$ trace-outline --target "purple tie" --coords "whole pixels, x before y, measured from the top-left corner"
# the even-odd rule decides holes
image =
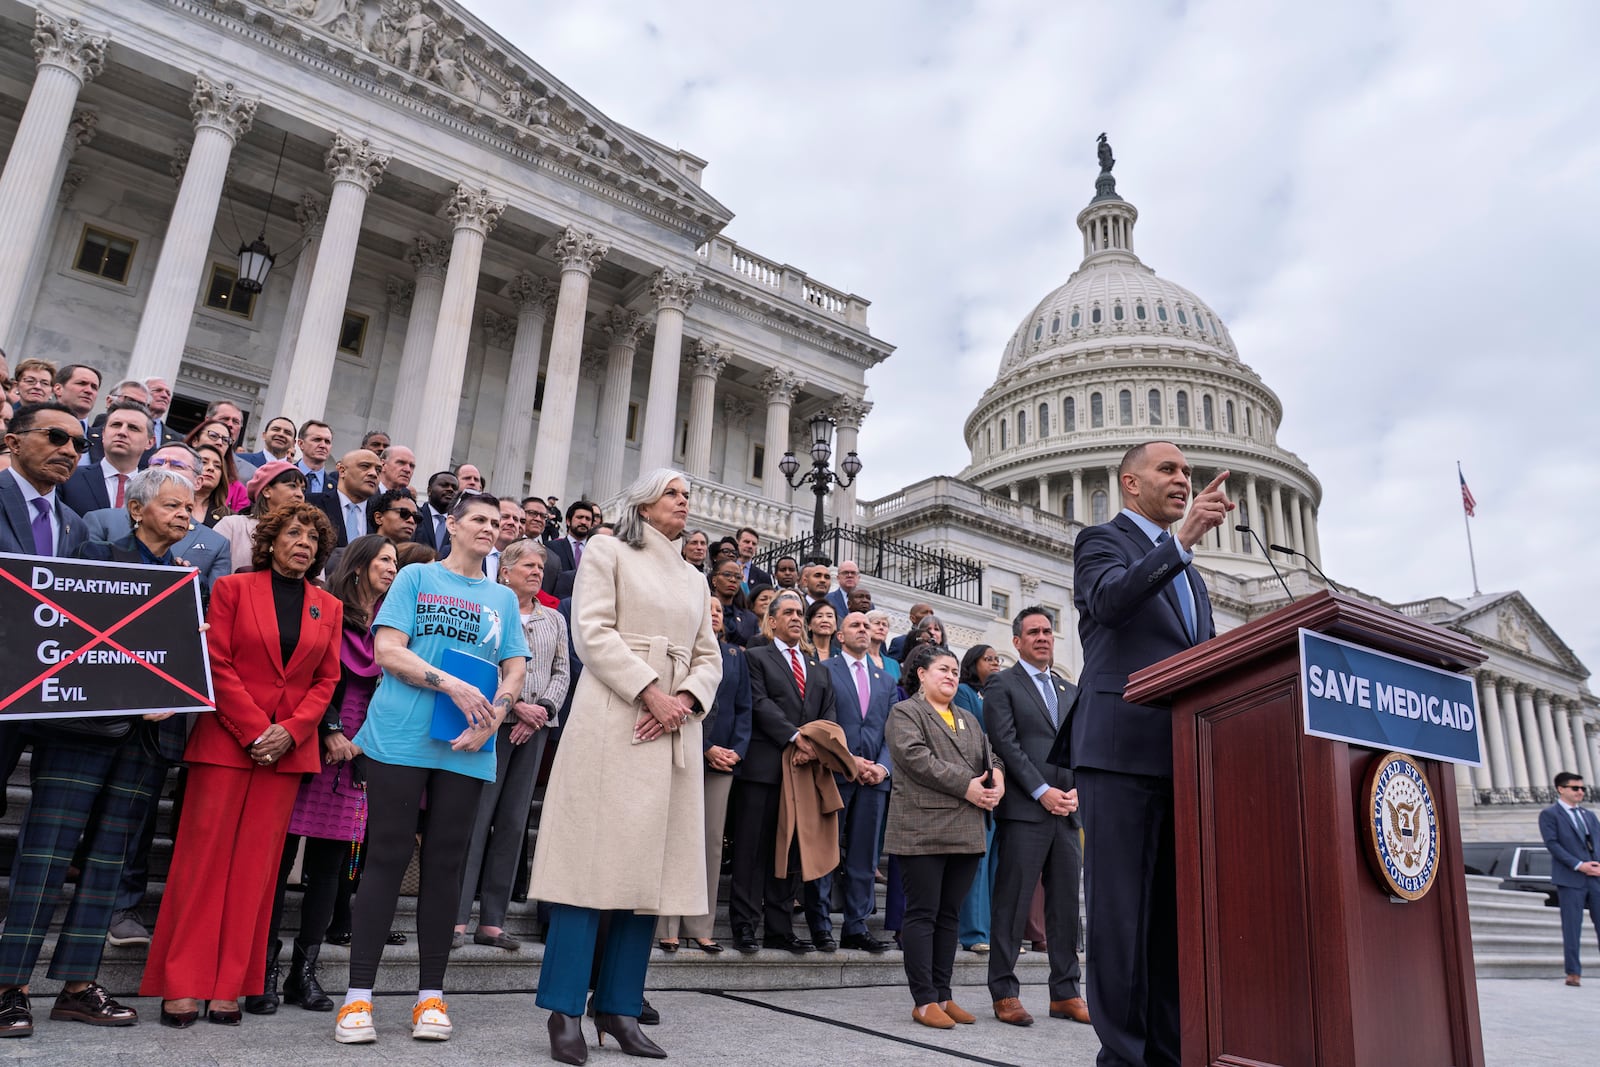
[[[581,562],[583,551],[583,541],[573,541],[574,567],[578,566]]]
[[[866,719],[870,696],[870,691],[864,664],[857,660],[854,664],[856,689],[862,718]]]
[[[50,506],[46,500],[36,497],[31,502],[35,510],[35,515],[31,523],[36,556],[54,556],[54,544],[50,514]]]

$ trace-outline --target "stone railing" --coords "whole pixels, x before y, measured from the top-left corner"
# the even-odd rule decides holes
[[[731,276],[789,302],[800,304],[865,332],[868,328],[866,313],[869,302],[858,296],[847,294],[807,277],[805,273],[791,266],[776,263],[721,237],[716,237],[698,249],[698,255],[703,265],[711,271]]]
[[[912,485],[896,493],[871,501],[858,501],[856,523],[867,526],[891,520],[900,512],[931,507],[951,507],[998,517],[1020,529],[1072,541],[1081,528],[1081,524],[983,489],[969,482],[945,476],[937,476]]]
[[[801,510],[789,504],[771,500],[756,494],[700,478],[692,485],[689,529],[704,528],[713,541],[746,526],[756,529],[764,540],[787,540],[796,534],[796,516],[809,519],[809,509],[801,516]],[[615,516],[620,510],[620,496],[601,503],[602,513],[608,516]]]

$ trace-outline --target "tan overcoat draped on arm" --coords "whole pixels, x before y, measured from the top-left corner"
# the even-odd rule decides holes
[[[573,697],[542,808],[529,894],[539,900],[600,909],[625,909],[647,914],[696,915],[708,911],[704,853],[701,718],[713,706],[722,671],[722,657],[711,626],[706,578],[682,559],[679,544],[646,526],[644,547],[636,549],[609,535],[587,542],[572,597],[573,640],[584,668]],[[643,709],[638,695],[653,682],[669,695],[686,691],[701,709],[676,732],[646,743],[633,744],[634,725]]]

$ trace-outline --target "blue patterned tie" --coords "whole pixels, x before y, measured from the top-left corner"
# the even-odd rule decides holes
[[[1185,566],[1179,570],[1173,581],[1179,600],[1183,618],[1191,644],[1196,641],[1198,636],[1193,593],[1188,579]],[[1157,539],[1157,545],[1170,540],[1170,533],[1164,530]]]
[[[1034,677],[1041,689],[1045,703],[1051,719],[1052,725],[1059,729],[1059,709],[1057,693],[1049,675],[1041,672]]]

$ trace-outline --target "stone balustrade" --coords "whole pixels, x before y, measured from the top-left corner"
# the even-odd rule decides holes
[[[788,302],[802,305],[863,331],[867,330],[866,310],[870,303],[859,296],[842,292],[811,278],[796,268],[774,262],[721,237],[716,237],[698,249],[699,260],[711,273],[729,276]]]
[[[695,479],[692,487],[689,528],[705,528],[713,539],[747,526],[756,529],[764,540],[788,540],[800,530],[796,519],[809,519],[809,509],[798,509],[791,505],[705,479]],[[620,508],[620,496],[602,502],[602,514],[615,517]],[[809,522],[805,522],[805,529],[809,531]]]

